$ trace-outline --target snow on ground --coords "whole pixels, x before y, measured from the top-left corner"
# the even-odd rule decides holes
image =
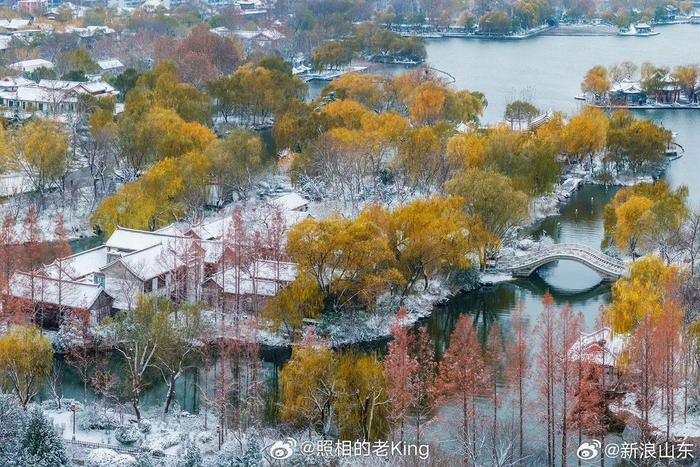
[[[509,281],[513,280],[512,275],[508,273],[495,271],[489,271],[480,273],[479,279],[479,283],[487,286]]]
[[[135,465],[136,459],[132,456],[128,454],[122,454],[118,453],[113,450],[105,448],[100,448],[91,450],[85,459],[85,465],[88,467],[131,467]]]
[[[674,397],[674,420],[670,426],[670,430],[671,438],[696,438],[700,439],[700,413],[689,408],[684,422],[684,390],[680,388],[675,390]],[[649,412],[649,422],[654,428],[655,433],[662,437],[665,437],[667,422],[666,410],[661,403],[661,392],[655,395],[654,404]],[[638,407],[637,402],[637,394],[628,391],[620,402],[610,404],[610,408],[613,413],[620,415],[628,414],[641,419],[641,412]]]
[[[51,241],[55,238],[54,233],[57,219],[59,215],[63,215],[65,228],[70,239],[84,238],[94,236],[93,230],[90,224],[90,217],[94,208],[92,201],[92,188],[87,187],[65,194],[65,204],[60,194],[56,192],[46,194],[44,205],[38,212],[38,219],[39,229],[46,240]],[[23,232],[22,223],[26,217],[29,206],[37,202],[28,195],[20,195],[2,199],[0,196],[0,219],[4,218],[8,213],[16,217],[17,223],[15,230],[15,238],[21,238]]]
[[[115,449],[126,448],[140,448],[173,456],[177,455],[183,444],[189,439],[195,441],[203,453],[213,453],[217,450],[216,441],[216,417],[210,413],[208,430],[204,430],[204,415],[179,411],[176,406],[171,413],[164,417],[161,408],[144,409],[142,421],[138,425],[128,406],[120,413],[113,408],[102,408],[90,403],[86,408],[80,402],[76,414],[76,427],[75,440],[80,442],[99,443],[102,447]],[[63,400],[62,409],[56,409],[53,401],[44,401],[43,407],[46,414],[52,421],[65,440],[72,440],[73,434],[72,412],[70,408],[71,400]],[[116,435],[118,426],[135,427],[137,441],[132,444],[124,444],[119,442]],[[111,419],[111,426],[101,429],[89,427],[85,420],[95,411],[104,416],[102,420]],[[104,458],[110,454],[102,452]]]
[[[191,442],[199,448],[203,458],[213,460],[222,453],[232,456],[240,456],[245,452],[246,446],[254,433],[263,457],[268,457],[269,448],[274,444],[291,436],[298,444],[307,441],[317,441],[320,437],[305,430],[301,432],[281,432],[277,429],[263,427],[259,431],[254,428],[243,431],[229,429],[224,445],[219,450],[217,432],[217,422],[215,414],[210,411],[205,429],[205,413],[193,414],[178,410],[177,404],[166,417],[162,412],[162,407],[144,408],[141,422],[137,424],[135,418],[130,411],[130,407],[124,407],[124,413],[120,413],[111,408],[104,408],[89,404],[86,409],[77,401],[78,408],[75,441],[80,442],[98,443],[100,447],[90,447],[71,444],[72,434],[72,414],[70,407],[72,400],[63,399],[61,409],[56,409],[53,401],[45,401],[42,406],[47,416],[53,420],[54,425],[67,443],[67,448],[75,454],[80,451],[77,457],[86,460],[84,465],[92,467],[133,467],[138,451],[149,452],[157,457],[176,462],[172,465],[180,465],[176,459],[181,460],[187,444]],[[85,426],[85,412],[96,410],[115,423],[107,429],[90,429]],[[120,425],[132,428],[138,435],[138,440],[132,444],[125,444],[118,442],[116,434]]]

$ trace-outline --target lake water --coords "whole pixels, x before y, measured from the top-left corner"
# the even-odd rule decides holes
[[[520,41],[487,41],[456,39],[431,40],[427,45],[429,65],[455,76],[455,88],[483,91],[489,103],[483,117],[485,123],[500,122],[508,101],[525,97],[542,110],[562,111],[568,114],[576,113],[583,104],[572,97],[580,93],[580,83],[587,70],[596,65],[608,66],[627,60],[640,64],[647,61],[659,66],[670,66],[699,62],[700,27],[692,24],[660,28],[660,36],[644,38],[610,36],[594,37],[541,37]],[[482,289],[454,298],[444,307],[437,308],[426,322],[439,353],[448,346],[450,334],[460,314],[469,313],[478,324],[480,334],[485,337],[494,321],[498,323],[506,339],[511,328],[510,317],[518,304],[523,304],[528,324],[534,327],[542,307],[541,302],[544,293],[550,292],[559,306],[568,303],[583,314],[586,328],[593,329],[601,307],[610,303],[610,284],[601,283],[597,274],[583,265],[569,261],[561,261],[541,268],[529,278]],[[547,219],[534,231],[535,238],[546,234],[556,242],[572,242],[599,248],[603,235],[603,208],[614,195],[616,189],[585,185],[561,210],[561,215]],[[666,172],[666,178],[674,187],[685,183],[690,189],[690,204],[700,205],[700,168],[697,163],[700,152],[700,110],[672,111],[636,111],[637,117],[653,119],[678,134],[677,141],[685,150],[684,157],[671,163]],[[450,419],[459,420],[459,411],[448,405],[440,409],[439,417],[443,422],[436,425],[433,437],[437,440],[449,436]],[[532,430],[537,431],[537,421],[530,420]]]
[[[596,65],[608,66],[628,60],[640,65],[644,62],[671,67],[700,61],[697,45],[700,41],[700,25],[679,25],[659,28],[660,35],[646,38],[610,36],[588,37],[543,36],[520,41],[494,41],[468,40],[456,38],[432,40],[427,43],[428,61],[430,65],[455,77],[455,88],[475,90],[484,93],[489,103],[482,118],[485,123],[500,122],[507,103],[518,98],[527,98],[542,110],[562,111],[572,115],[583,105],[572,97],[580,93],[580,83],[587,70]],[[493,306],[476,304],[489,302],[481,296],[512,295],[522,299],[528,309],[548,290],[559,300],[569,302],[587,316],[596,314],[599,306],[609,300],[609,286],[597,287],[598,275],[586,267],[572,262],[562,261],[557,264],[539,270],[535,279],[502,285],[453,300],[447,312],[486,308],[493,316],[506,316],[514,305],[505,305],[509,300],[493,300]],[[561,216],[545,220],[536,235],[547,234],[557,242],[575,242],[599,248],[603,230],[602,209],[615,193],[600,187],[583,187],[562,210]],[[655,111],[636,111],[637,117],[653,119],[678,134],[677,140],[685,149],[684,157],[671,163],[667,171],[667,179],[675,186],[686,184],[690,189],[690,203],[700,204],[700,168],[695,161],[700,154],[700,110]]]
[[[572,97],[580,92],[580,82],[587,70],[598,64],[607,66],[627,60],[640,64],[646,60],[657,65],[671,66],[699,62],[700,26],[681,25],[660,28],[660,36],[644,38],[610,36],[598,37],[539,37],[521,41],[490,41],[455,39],[431,40],[427,45],[429,64],[456,77],[455,87],[484,92],[489,102],[482,121],[488,123],[500,121],[507,102],[525,96],[541,109],[575,113],[581,104]],[[542,295],[549,290],[558,304],[570,303],[574,309],[583,313],[587,328],[592,329],[600,307],[608,304],[610,299],[610,285],[601,282],[596,273],[577,263],[562,261],[542,268],[529,279],[500,284],[456,297],[445,306],[436,308],[433,314],[421,323],[429,327],[439,354],[448,346],[450,334],[460,314],[469,313],[479,324],[480,332],[485,335],[492,323],[497,321],[506,337],[510,329],[510,316],[518,303],[524,304],[527,321],[534,326],[541,308]],[[534,232],[534,236],[546,235],[558,242],[576,242],[599,248],[603,232],[603,207],[614,196],[615,190],[596,186],[586,186],[577,192],[561,211],[561,215],[545,220]],[[689,186],[691,202],[700,205],[700,168],[695,160],[700,156],[700,111],[679,111],[638,111],[638,117],[654,119],[678,134],[677,140],[685,149],[684,157],[671,163],[667,171],[667,178],[674,186],[685,184]],[[289,350],[265,350],[264,357],[271,379],[271,387],[275,387],[277,371],[289,356]],[[178,394],[179,403],[189,410],[196,409],[193,378],[188,376],[181,381],[184,386]],[[155,388],[145,402],[162,401],[161,388]],[[398,67],[382,67],[382,72],[394,74],[402,70]],[[323,85],[315,82],[311,87],[312,94],[318,94]],[[369,347],[381,350],[385,345]]]

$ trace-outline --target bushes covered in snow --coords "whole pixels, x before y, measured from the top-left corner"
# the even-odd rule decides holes
[[[138,426],[129,424],[131,425],[123,425],[118,427],[115,431],[115,439],[122,444],[130,446],[136,444],[140,444],[143,438],[143,435],[140,430]]]
[[[111,430],[116,428],[120,423],[119,417],[114,412],[99,410],[93,406],[89,406],[84,410],[78,412],[78,425],[85,430]]]
[[[47,466],[56,467],[69,466],[70,462],[64,447],[63,441],[56,432],[50,419],[49,420],[40,408],[35,408],[31,412],[25,428],[22,442],[21,461],[20,465],[35,466]]]
[[[87,456],[85,460],[85,467],[137,467],[136,460],[133,456],[126,454],[121,454],[109,449],[100,448],[92,450]]]
[[[264,460],[262,443],[258,434],[254,432],[247,436],[244,450],[241,452],[237,443],[224,445],[221,450],[214,459],[208,465],[208,467],[264,467],[266,464]],[[293,464],[284,464],[288,466]]]
[[[22,440],[22,436],[26,422],[26,414],[14,397],[0,393],[0,465],[9,467],[18,466],[18,457],[21,450]]]
[[[155,433],[149,436],[148,443],[148,448],[154,451],[164,451],[169,448],[178,444],[182,441],[182,434],[177,432],[170,431],[170,432]]]
[[[0,394],[0,464],[4,467],[44,466],[59,467],[70,465],[62,439],[56,431],[51,421],[38,406],[32,409],[28,416],[13,396]]]

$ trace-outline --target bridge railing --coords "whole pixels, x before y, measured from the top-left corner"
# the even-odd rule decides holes
[[[587,246],[575,244],[555,244],[550,247],[529,253],[529,254],[511,259],[500,264],[507,269],[518,269],[527,267],[552,257],[567,255],[586,261],[594,265],[615,273],[622,272],[626,269],[625,263],[604,253]]]

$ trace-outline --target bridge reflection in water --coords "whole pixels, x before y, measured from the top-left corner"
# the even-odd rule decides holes
[[[510,272],[515,277],[527,277],[540,267],[551,262],[561,260],[569,260],[584,264],[596,272],[605,280],[616,280],[627,273],[627,267],[624,262],[588,246],[577,244],[555,244],[521,256],[514,257],[498,265],[499,269]]]

